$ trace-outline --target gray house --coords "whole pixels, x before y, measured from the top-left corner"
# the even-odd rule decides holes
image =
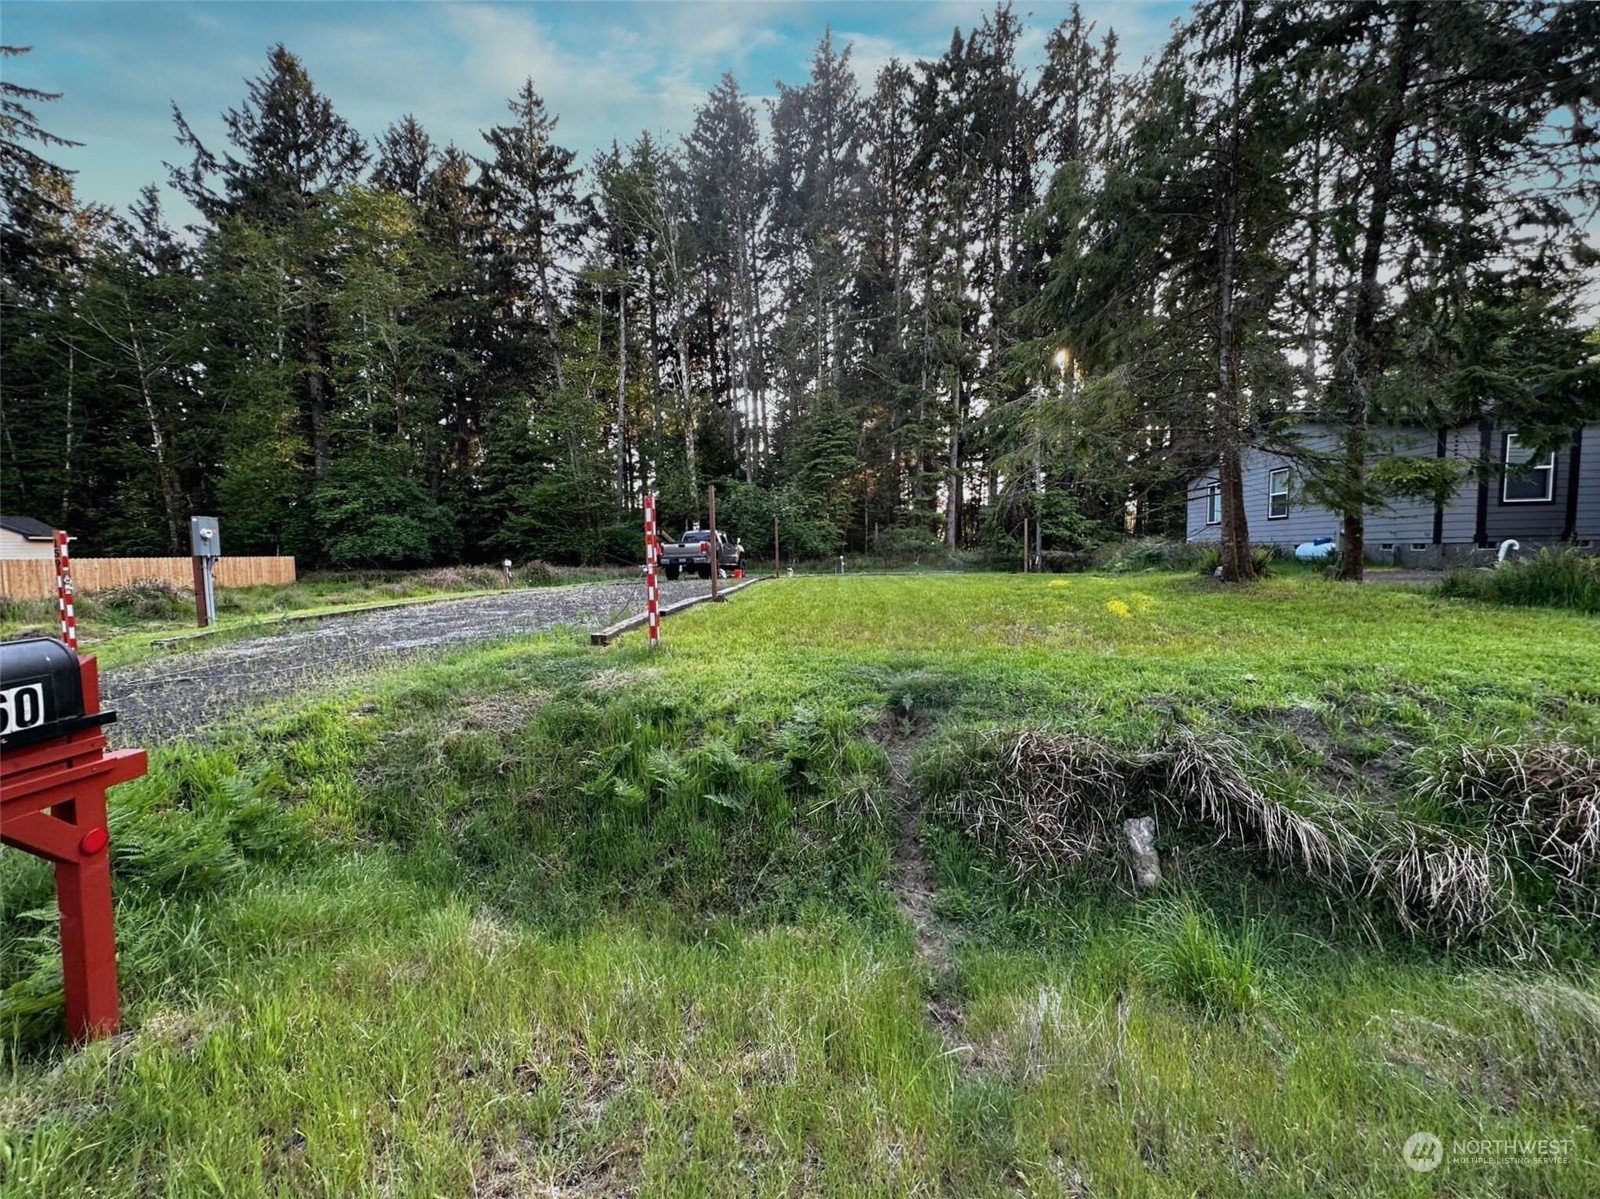
[[[1373,430],[1374,436],[1390,453],[1453,457],[1476,462],[1484,438],[1488,439],[1490,461],[1498,467],[1493,481],[1466,480],[1448,505],[1438,508],[1425,501],[1400,500],[1368,512],[1365,532],[1367,559],[1377,562],[1427,566],[1489,553],[1507,538],[1518,541],[1522,549],[1564,541],[1585,548],[1600,547],[1600,428],[1579,429],[1565,448],[1539,457],[1519,444],[1514,430],[1467,426],[1438,432],[1416,429]],[[1302,498],[1302,469],[1290,458],[1258,449],[1244,455],[1244,501],[1252,541],[1290,552],[1300,543],[1339,536],[1341,521],[1335,512]],[[1187,500],[1186,541],[1218,541],[1222,510],[1215,472],[1191,480]],[[1303,430],[1306,445],[1327,450],[1335,444],[1331,434]]]

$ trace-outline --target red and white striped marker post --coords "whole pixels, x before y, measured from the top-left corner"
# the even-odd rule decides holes
[[[75,622],[74,604],[67,533],[61,529],[53,532],[57,596],[62,639],[75,653],[78,647]]]
[[[659,598],[657,580],[657,567],[659,555],[659,546],[656,525],[655,496],[651,493],[644,493],[644,523],[647,564],[646,575],[648,640],[651,649],[659,646]]]

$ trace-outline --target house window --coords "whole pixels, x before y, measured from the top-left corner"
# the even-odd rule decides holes
[[[1380,550],[1384,552],[1389,552],[1394,550],[1394,543],[1381,543]]]
[[[1547,503],[1553,499],[1556,454],[1552,451],[1544,461],[1537,462],[1532,448],[1519,445],[1515,434],[1507,434],[1505,439],[1503,491],[1502,503]]]
[[[1272,470],[1268,476],[1269,519],[1285,519],[1289,513],[1289,481],[1290,469],[1285,467]]]
[[[1417,542],[1412,542],[1411,547],[1412,551],[1426,551],[1429,547],[1427,543]]]
[[[1206,499],[1207,509],[1206,522],[1208,526],[1220,525],[1222,521],[1222,504],[1220,486],[1214,485],[1208,488]]]

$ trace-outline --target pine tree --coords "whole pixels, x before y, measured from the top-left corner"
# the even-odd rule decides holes
[[[419,206],[423,203],[425,189],[439,158],[430,137],[415,115],[408,114],[392,125],[379,137],[377,144],[378,158],[372,177],[373,186],[399,194]]]
[[[155,186],[145,187],[127,219],[116,220],[91,263],[78,309],[76,347],[92,367],[95,384],[94,436],[113,461],[106,472],[118,481],[111,495],[88,493],[96,509],[98,540],[103,547],[118,543],[125,549],[179,554],[185,551],[192,490],[204,487],[204,474],[216,444],[215,411],[207,401],[196,366],[204,357],[197,287],[188,250],[165,223]],[[154,538],[143,530],[161,530]],[[142,499],[154,494],[155,504]]]
[[[482,173],[478,185],[488,220],[487,232],[501,275],[512,283],[512,296],[532,296],[549,351],[549,368],[557,389],[565,385],[559,332],[557,278],[563,260],[575,250],[586,226],[576,187],[581,173],[573,167],[574,153],[552,141],[558,118],[549,114],[529,79],[507,105],[515,122],[486,130],[482,135],[494,154],[478,161]]]
[[[31,107],[60,97],[8,80],[0,80],[0,362],[0,474],[6,481],[7,507],[64,525],[71,516],[81,472],[84,414],[83,365],[76,345],[77,309],[85,266],[110,214],[103,207],[78,202],[73,190],[73,172],[54,164],[39,151],[76,147],[80,144],[47,131]],[[0,46],[0,60],[24,56],[30,48]]]
[[[179,142],[192,152],[192,161],[185,167],[169,166],[171,183],[218,229],[231,223],[244,225],[273,241],[280,269],[291,276],[300,308],[285,331],[297,366],[299,420],[309,444],[312,479],[320,483],[329,469],[329,413],[335,401],[329,378],[327,299],[333,284],[330,269],[333,242],[326,211],[340,189],[357,181],[369,158],[364,142],[316,88],[299,60],[280,43],[269,52],[267,72],[248,83],[245,104],[222,114],[227,140],[234,150],[217,155],[199,140],[176,105],[173,110]]]
[[[700,244],[705,296],[729,365],[725,375],[728,394],[719,398],[714,385],[712,401],[726,406],[731,448],[748,481],[753,480],[762,455],[767,421],[766,354],[762,326],[763,257],[762,243],[770,202],[770,170],[753,109],[731,74],[726,74],[697,113],[693,129],[684,142]]]

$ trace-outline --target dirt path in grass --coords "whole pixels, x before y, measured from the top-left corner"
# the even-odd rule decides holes
[[[933,991],[925,1002],[925,1015],[950,1052],[967,1057],[973,1050],[962,1034],[963,1012],[959,1001],[946,993],[951,981],[951,945],[948,931],[933,912],[936,888],[919,829],[919,814],[910,777],[910,766],[917,748],[930,730],[920,725],[903,734],[896,726],[880,741],[889,760],[896,835],[893,844],[891,874],[897,907],[913,929],[915,955],[933,978]]]
[[[239,718],[263,702],[329,690],[370,672],[472,643],[543,631],[562,625],[592,630],[644,609],[643,583],[631,581],[518,589],[499,594],[366,611],[282,624],[255,636],[218,639],[215,643],[104,672],[101,677],[102,701],[119,715],[109,734],[118,745],[142,745],[183,738],[214,725]],[[664,604],[702,594],[710,585],[695,579],[661,583]]]

